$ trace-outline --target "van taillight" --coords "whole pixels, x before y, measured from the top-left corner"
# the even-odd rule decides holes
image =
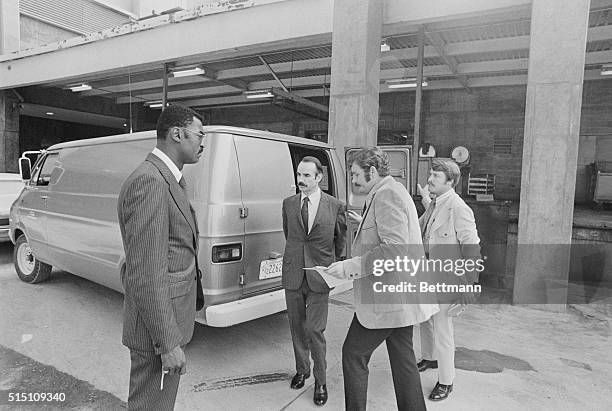
[[[213,246],[212,251],[212,263],[221,263],[241,260],[242,256],[242,246],[239,242],[238,244],[232,244]]]

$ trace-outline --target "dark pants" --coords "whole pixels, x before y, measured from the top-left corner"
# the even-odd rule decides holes
[[[397,404],[399,411],[417,410],[426,410],[419,373],[416,364],[413,348],[413,326],[397,328],[369,329],[362,326],[355,315],[354,316],[342,348],[342,359],[346,410],[355,411],[366,410],[367,400],[368,377],[369,373],[368,364],[374,350],[384,341],[386,342],[391,368]]]
[[[296,363],[296,373],[310,374],[310,365],[309,354],[311,354],[314,362],[313,372],[316,382],[320,384],[326,384],[326,344],[324,333],[327,324],[329,292],[321,293],[313,292],[309,287],[305,277],[298,290],[285,290],[287,309]]]
[[[164,379],[163,392],[160,388],[162,369],[161,356],[157,355],[153,352],[144,351],[130,350],[131,365],[130,376],[128,404],[128,410],[173,410],[176,398],[180,377],[180,375],[175,375],[165,374]]]

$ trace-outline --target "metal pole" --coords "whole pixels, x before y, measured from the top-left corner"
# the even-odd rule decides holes
[[[423,70],[424,48],[425,26],[421,24],[418,34],[418,50],[417,73],[416,85],[415,108],[414,132],[412,170],[412,176],[413,193],[417,194],[418,172],[419,150],[420,139],[421,117],[422,95]]]
[[[168,79],[168,73],[169,69],[167,63],[164,64],[163,82],[162,103],[162,110],[166,108],[167,104],[167,99]]]

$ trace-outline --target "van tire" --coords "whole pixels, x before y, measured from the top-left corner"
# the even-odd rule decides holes
[[[37,260],[28,244],[26,236],[22,234],[18,238],[15,244],[13,252],[14,265],[19,278],[23,281],[30,284],[38,283],[47,280],[51,274],[52,266]]]

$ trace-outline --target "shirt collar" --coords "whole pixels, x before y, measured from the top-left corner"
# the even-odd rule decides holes
[[[315,191],[308,196],[309,198],[309,200],[312,204],[317,203],[320,201],[321,195],[321,191],[319,187],[317,187]],[[306,196],[304,193],[301,193],[300,201],[303,202],[303,201]]]
[[[448,191],[441,195],[436,197],[436,206],[438,206],[448,200],[455,192],[453,188],[452,188],[448,190]]]
[[[156,147],[152,150],[152,154],[156,156],[161,160],[162,160],[172,173],[176,180],[177,180],[178,183],[182,177],[182,173],[181,172],[173,161],[162,151]]]
[[[369,203],[377,191],[384,185],[390,182],[390,181],[394,181],[393,177],[389,175],[383,177],[379,182],[374,185],[368,194],[365,200]]]

